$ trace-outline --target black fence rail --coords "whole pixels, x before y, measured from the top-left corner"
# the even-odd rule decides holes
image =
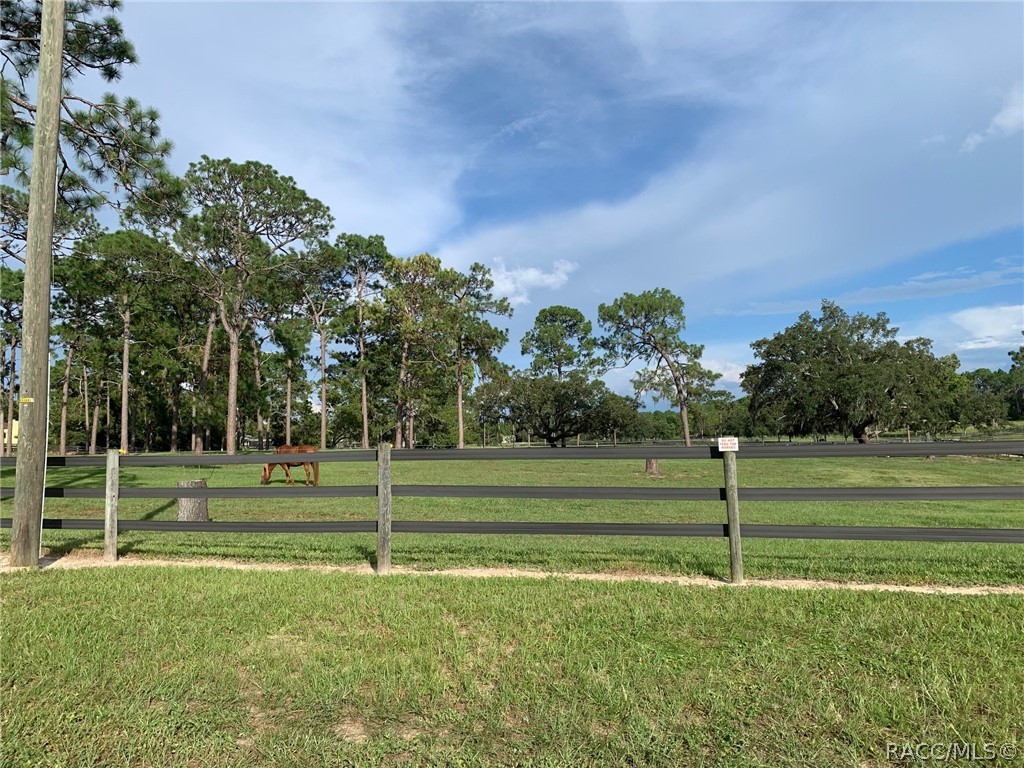
[[[729,537],[729,524],[666,524],[454,521],[391,521],[393,533],[462,534],[565,535],[611,536]],[[953,528],[825,526],[742,524],[742,536],[746,538],[963,542],[1024,544],[1024,529]],[[379,524],[377,520],[297,522],[186,522],[142,520],[118,520],[118,531],[170,531],[236,533],[378,533]],[[72,530],[103,530],[105,521],[96,519],[45,519],[43,529]],[[2,518],[0,528],[10,528],[11,518]]]
[[[484,448],[395,450],[391,454],[391,461],[574,460],[697,459],[722,459],[723,453],[715,446],[699,446],[689,447],[655,445],[642,447]],[[919,443],[742,443],[742,459],[896,457],[968,455],[1021,455],[1024,451],[1024,440],[981,442],[958,441]],[[123,455],[118,459],[122,467],[217,466],[240,464],[264,464],[282,456],[266,452],[235,455],[205,454]],[[378,449],[321,452],[291,455],[291,460],[331,463],[377,461]],[[47,458],[47,467],[98,467],[106,465],[106,456],[61,456]]]
[[[504,499],[689,501],[726,501],[727,488],[640,488],[636,487],[409,485],[392,485],[392,495],[396,497]],[[739,487],[738,491],[746,501],[859,501],[1024,500],[1024,488],[1012,486],[930,486],[926,487],[854,487],[840,488],[800,487],[776,488]],[[167,499],[190,498],[222,499],[237,498],[266,499],[377,497],[379,486],[334,486],[175,488],[120,488],[120,499]],[[50,487],[44,490],[45,498],[88,499],[105,498],[105,488],[72,488]],[[14,489],[0,489],[0,498],[12,498]]]
[[[534,522],[417,521],[392,520],[392,497],[507,499],[694,501],[726,501],[731,497],[748,501],[918,501],[951,500],[1024,502],[1024,486],[786,488],[741,488],[727,484],[717,488],[655,488],[615,487],[412,485],[392,485],[389,470],[393,461],[471,461],[720,459],[735,462],[737,454],[709,446],[690,447],[668,446],[623,447],[442,449],[392,451],[384,444],[377,450],[332,451],[286,456],[294,462],[378,462],[378,485],[313,487],[119,488],[116,479],[120,467],[214,466],[237,464],[263,464],[286,458],[278,454],[123,456],[112,450],[105,456],[50,457],[49,467],[106,467],[115,487],[95,488],[48,487],[44,492],[48,498],[106,499],[106,520],[46,519],[43,528],[71,530],[107,530],[107,553],[115,552],[118,531],[160,531],[255,533],[378,533],[378,572],[390,568],[390,533],[722,537],[730,538],[734,580],[742,580],[742,564],[736,569],[740,537],[847,540],[1024,543],[1024,529],[787,525],[738,524],[674,524]],[[188,522],[117,519],[118,499],[281,498],[337,498],[377,497],[378,520],[309,522]],[[745,459],[900,457],[971,455],[1024,455],[1024,441],[952,442],[924,443],[824,444],[743,444],[740,456]],[[11,497],[14,489],[0,489],[0,498]],[[11,528],[11,518],[2,518],[0,528]]]

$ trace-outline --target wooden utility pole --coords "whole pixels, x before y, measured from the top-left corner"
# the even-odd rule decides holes
[[[43,492],[48,432],[48,392],[52,239],[56,196],[56,164],[59,136],[65,6],[65,0],[45,0],[43,4],[38,77],[39,85],[33,150],[25,269],[21,387],[19,405],[19,438],[12,526],[11,565],[17,567],[38,567],[40,553]]]

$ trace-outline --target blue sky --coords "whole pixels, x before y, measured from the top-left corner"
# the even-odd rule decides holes
[[[1024,327],[1024,7],[1019,3],[970,4],[794,3],[209,3],[128,1],[122,19],[141,59],[116,88],[160,109],[165,134],[177,143],[172,165],[180,172],[201,155],[268,162],[332,208],[339,231],[383,234],[397,256],[429,251],[456,268],[478,260],[493,269],[499,289],[516,305],[506,359],[519,363],[518,342],[540,308],[554,304],[574,305],[596,321],[596,306],[626,292],[666,286],[687,302],[687,341],[706,344],[705,360],[734,390],[752,341],[780,330],[828,297],[850,311],[886,312],[905,337],[928,335],[939,353],[956,352],[965,367],[1005,367]],[[608,377],[619,391],[628,390],[628,372]]]

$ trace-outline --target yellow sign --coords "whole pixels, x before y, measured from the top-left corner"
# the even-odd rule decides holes
[[[19,404],[25,404],[32,403],[34,402],[34,398],[30,397],[23,397],[19,398]]]

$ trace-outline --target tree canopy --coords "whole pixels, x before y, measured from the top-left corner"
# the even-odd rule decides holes
[[[74,80],[90,74],[110,83],[120,79],[124,66],[136,64],[138,57],[115,14],[121,7],[121,0],[67,0],[63,58],[63,86],[60,109],[60,141],[58,153],[58,201],[54,232],[57,246],[67,238],[83,236],[96,226],[90,214],[102,205],[137,196],[166,173],[164,161],[173,147],[170,141],[161,137],[158,112],[131,98],[108,93],[91,100],[75,89]],[[3,254],[22,260],[28,197],[23,191],[29,187],[36,109],[27,87],[39,66],[42,3],[1,0],[0,21],[4,42],[0,104],[0,168],[19,188],[4,186]]]
[[[708,393],[719,376],[699,364],[705,347],[685,342],[682,338],[685,322],[684,301],[667,289],[660,288],[637,294],[626,293],[610,304],[601,304],[598,309],[599,322],[607,334],[599,341],[611,360],[616,360],[620,366],[627,366],[638,360],[648,366],[634,377],[634,386],[638,395],[652,393],[656,399],[668,398],[678,409],[686,445],[691,445],[688,411],[691,402]]]
[[[592,325],[578,309],[560,305],[540,309],[532,329],[522,338],[521,354],[533,356],[531,372],[541,375],[553,375],[559,382],[572,371],[593,372],[597,345],[592,335],[593,331]]]
[[[800,435],[848,434],[863,442],[884,427],[918,427],[940,421],[942,404],[959,363],[955,357],[935,358],[928,339],[915,338],[901,344],[885,313],[869,316],[862,313],[850,315],[833,302],[823,300],[819,318],[805,311],[795,324],[769,338],[756,341],[751,346],[758,361],[746,369],[741,386],[750,396],[753,422],[764,423],[777,434]]]

